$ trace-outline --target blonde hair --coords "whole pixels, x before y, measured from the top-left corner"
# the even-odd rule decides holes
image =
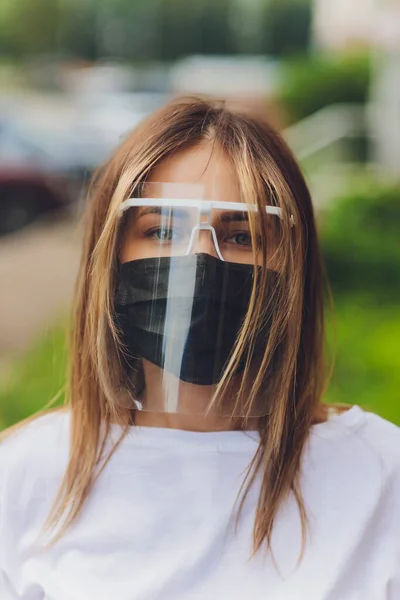
[[[119,333],[115,325],[114,304],[115,278],[120,240],[118,213],[121,202],[131,195],[136,185],[146,179],[157,164],[171,154],[209,139],[220,146],[235,166],[245,201],[281,206],[284,215],[293,217],[296,227],[290,228],[288,219],[283,219],[280,253],[280,278],[272,299],[267,296],[265,273],[255,283],[249,310],[234,352],[217,391],[217,396],[227,390],[236,365],[245,356],[247,363],[242,382],[248,381],[252,348],[258,328],[267,314],[271,317],[271,332],[259,371],[251,385],[248,408],[255,402],[269,403],[268,415],[259,419],[260,444],[246,477],[241,496],[238,515],[251,485],[257,474],[262,478],[253,531],[253,548],[255,553],[265,542],[270,550],[273,525],[278,509],[292,491],[299,507],[303,533],[302,555],[304,550],[307,516],[300,488],[300,465],[311,425],[326,418],[326,406],[321,402],[328,378],[324,358],[324,300],[323,271],[310,195],[305,182],[291,152],[277,133],[261,120],[230,110],[222,103],[193,98],[174,101],[150,117],[131,133],[109,161],[99,169],[92,183],[87,203],[85,239],[76,290],[66,397],[71,417],[69,462],[60,489],[45,526],[47,531],[61,527],[55,539],[62,535],[79,514],[98,476],[117,447],[105,454],[105,446],[112,422],[123,425],[122,441],[131,421],[131,409],[120,402],[119,394],[129,386],[123,366],[123,351]],[[273,361],[273,377],[269,367]],[[263,251],[266,255],[264,234]]]

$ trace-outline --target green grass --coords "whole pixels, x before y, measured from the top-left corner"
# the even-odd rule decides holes
[[[381,306],[361,296],[343,296],[336,300],[337,346],[335,372],[325,401],[358,404],[400,425],[400,311],[398,306]],[[6,379],[0,382],[0,429],[10,425],[30,415],[47,404],[63,386],[66,360],[65,326],[61,325],[49,330],[23,357],[15,363]],[[328,330],[332,338],[332,329],[329,325]]]
[[[53,327],[46,331],[32,348],[15,363],[0,382],[0,430],[32,414],[46,405],[63,387],[65,379],[66,351],[66,329],[64,324]]]
[[[360,405],[400,425],[400,311],[398,305],[381,305],[365,297],[359,296],[346,296],[336,301],[336,309],[337,345],[334,375],[326,399],[327,401],[342,402]]]

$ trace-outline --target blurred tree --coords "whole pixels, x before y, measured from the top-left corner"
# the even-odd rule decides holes
[[[315,56],[290,59],[285,63],[283,83],[279,96],[279,102],[287,114],[287,121],[292,122],[297,121],[330,104],[337,103],[364,103],[368,96],[370,81],[370,60],[368,54],[337,56],[329,57]]]
[[[307,50],[309,34],[309,0],[198,0],[190,4],[187,0],[73,0],[1,0],[0,15],[0,48],[4,53],[16,56],[35,55],[45,53],[59,53],[92,60],[107,57],[141,60],[153,59],[162,60],[172,60],[186,55],[199,53],[210,54],[265,53],[278,55]]]
[[[7,0],[2,0],[3,5],[0,14],[0,48],[3,53],[18,56],[28,56],[34,54],[50,53],[56,51],[60,18],[60,6],[58,0],[19,0],[15,1]]]
[[[149,0],[145,3],[140,0],[87,0],[78,4],[77,0],[63,0],[65,8],[62,25],[62,44],[64,52],[68,52],[81,57],[90,59],[110,57],[137,60],[172,60],[191,53],[211,53],[222,54],[234,51],[228,26],[228,11],[231,0],[200,0],[193,4],[188,4],[186,0]]]
[[[341,293],[364,293],[381,302],[398,302],[400,295],[400,238],[399,234],[400,212],[400,187],[386,187],[376,186],[366,190],[362,190],[339,199],[329,208],[324,216],[322,227],[323,250],[328,272],[334,291]]]
[[[237,53],[246,54],[251,53],[262,54],[265,41],[265,18],[269,5],[269,0],[231,0],[230,7],[229,21],[228,25],[233,42],[234,48]]]
[[[311,36],[311,28],[312,8],[310,0],[270,0],[267,9],[264,13],[264,36],[263,51],[267,54],[279,56],[298,54],[305,54],[309,48]]]
[[[189,5],[186,0],[161,0],[159,6],[160,57],[169,60],[178,58],[188,54],[202,53],[207,54],[224,54],[232,52],[234,48],[230,38],[228,25],[230,0],[220,0],[216,2],[212,0],[204,0]]]
[[[97,58],[96,22],[96,13],[98,9],[92,0],[59,0],[60,6],[60,19],[57,52],[61,54],[66,55],[70,55],[86,59],[93,59]]]

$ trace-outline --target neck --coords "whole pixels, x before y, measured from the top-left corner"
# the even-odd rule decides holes
[[[155,365],[144,360],[143,364],[145,380],[145,396],[143,400],[144,411],[136,411],[133,419],[135,424],[141,426],[172,428],[193,431],[219,431],[241,429],[256,429],[258,420],[254,418],[234,418],[227,416],[222,416],[213,408],[209,409],[216,387],[212,385],[197,385],[181,381],[176,377],[167,373]],[[236,390],[232,389],[228,394],[233,396]]]
[[[134,423],[139,426],[154,427],[178,429],[182,430],[203,432],[220,431],[227,431],[241,428],[237,422],[229,418],[219,417],[205,417],[201,415],[195,415],[179,414],[144,411],[136,411],[134,418]]]

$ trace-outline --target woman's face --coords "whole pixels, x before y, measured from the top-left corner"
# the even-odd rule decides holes
[[[228,210],[212,209],[209,224],[214,229],[220,255],[225,261],[246,264],[260,263],[254,252],[254,243],[251,236],[247,212],[235,210],[229,211],[229,203],[243,203],[236,171],[226,154],[216,145],[209,142],[202,142],[196,146],[174,154],[160,163],[153,171],[145,186],[145,190],[157,189],[158,193],[146,192],[144,196],[154,198],[160,195],[158,183],[170,184],[168,197],[175,197],[193,199],[212,199],[226,204]],[[140,207],[130,208],[119,260],[123,263],[138,259],[165,256],[183,255],[187,253],[203,253],[218,257],[218,252],[211,231],[207,229],[201,229],[192,237],[193,228],[199,223],[199,211],[195,208],[167,209],[169,198],[165,198],[166,207]],[[193,190],[201,190],[201,196],[193,196]],[[174,195],[174,183],[180,191]],[[188,194],[182,193],[186,183]],[[268,227],[272,238],[273,227]],[[270,256],[272,245],[268,243]],[[279,217],[271,217],[276,221]]]
[[[163,295],[168,288],[168,298],[162,296],[160,304],[155,300],[150,309],[152,341],[158,333],[158,324],[162,324],[162,357],[150,355],[154,349],[150,342],[143,362],[145,377],[145,410],[205,415],[221,371],[234,345],[232,338],[239,330],[248,300],[246,284],[255,260],[247,206],[244,202],[236,170],[226,154],[217,146],[204,142],[192,148],[176,153],[159,164],[154,170],[128,212],[120,256],[121,263],[161,257],[183,256],[189,253],[206,254],[226,261],[226,270],[218,272],[222,280],[212,280],[214,269],[210,269],[208,280],[199,261],[142,262],[137,268],[149,268],[148,273],[156,273],[151,285],[155,298],[158,282]],[[206,315],[203,304],[209,293],[207,281],[212,282],[212,290],[221,295],[220,302],[208,302]],[[196,305],[194,298],[198,273],[203,273],[199,281],[205,281]],[[232,379],[232,389],[237,390],[242,379],[241,375]],[[232,269],[229,263],[252,266],[248,269]],[[145,330],[146,310],[143,318],[135,328]],[[260,214],[252,211],[256,232]],[[191,233],[197,225],[195,243],[191,243]],[[202,228],[204,214],[211,228]],[[198,203],[200,199],[213,200],[205,205]],[[142,350],[134,348],[134,354],[142,357]],[[235,296],[235,304],[228,304],[230,295]],[[198,207],[212,207],[209,214]],[[226,394],[233,394],[230,387]]]

